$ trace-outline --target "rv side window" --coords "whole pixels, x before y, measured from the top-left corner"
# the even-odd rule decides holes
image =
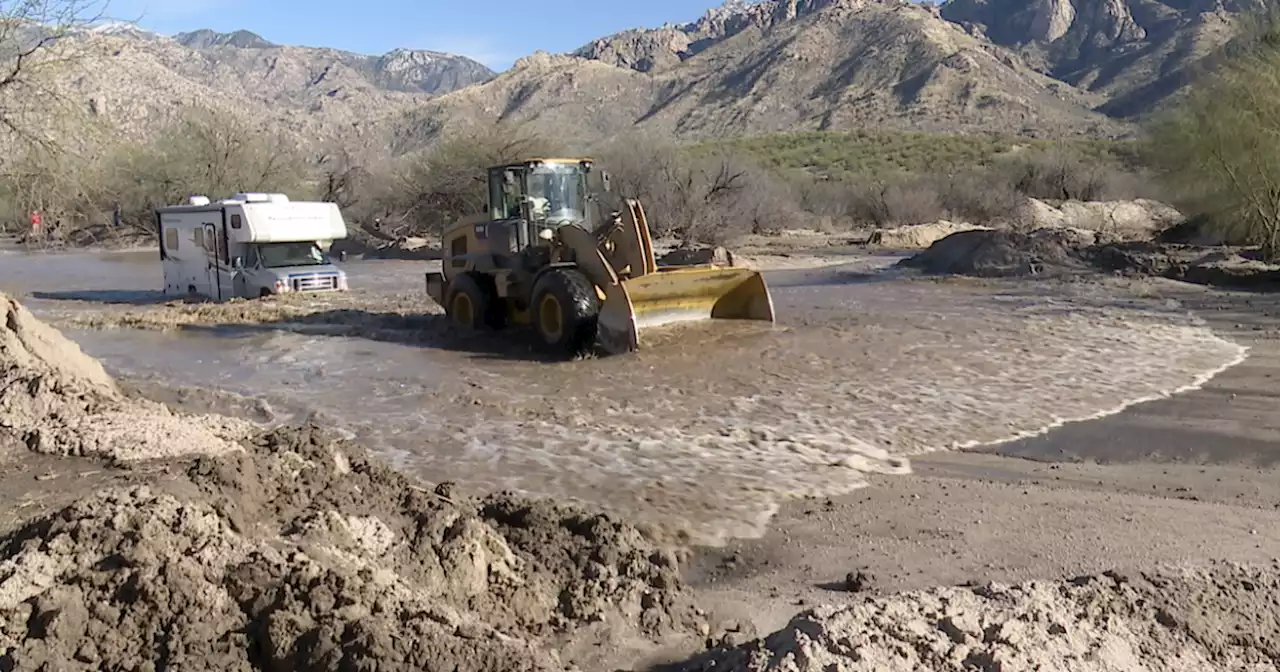
[[[242,219],[241,215],[237,214],[233,214],[230,219],[232,229],[242,229]]]
[[[167,228],[165,236],[165,245],[167,249],[175,251],[179,248],[179,238],[177,228]]]
[[[196,229],[194,232],[194,243],[197,248],[205,248],[204,233],[203,229]]]

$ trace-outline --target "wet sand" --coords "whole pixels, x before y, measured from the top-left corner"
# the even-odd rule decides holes
[[[1214,561],[1268,563],[1280,557],[1280,421],[1276,418],[1280,355],[1280,299],[1161,283],[1154,291],[1177,298],[1206,318],[1219,334],[1251,348],[1249,358],[1197,390],[1136,406],[1108,418],[1069,424],[1038,437],[982,449],[915,457],[912,476],[872,477],[870,487],[846,496],[810,499],[784,504],[763,539],[731,542],[726,548],[702,550],[688,574],[704,606],[711,605],[723,619],[743,621],[762,634],[781,628],[797,611],[821,604],[853,604],[873,595],[942,586],[1071,577],[1108,571],[1151,571],[1167,566]],[[845,581],[851,575],[861,583],[854,592]]]

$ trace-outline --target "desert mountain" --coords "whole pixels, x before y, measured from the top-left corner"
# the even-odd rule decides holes
[[[176,34],[175,41],[212,61],[222,61],[235,70],[255,74],[265,66],[278,68],[281,56],[305,64],[309,73],[315,73],[305,82],[289,82],[290,87],[322,82],[334,69],[348,70],[379,88],[412,93],[443,94],[491,79],[495,73],[485,66],[468,58],[434,51],[398,49],[379,56],[372,56],[325,48],[285,46],[274,44],[249,31],[242,30],[224,34],[208,30]]]
[[[224,34],[206,30],[165,37],[126,25],[102,26],[82,36],[95,53],[88,67],[68,74],[61,88],[113,132],[146,138],[184,102],[196,102],[234,111],[295,133],[303,143],[332,138],[400,152],[428,146],[446,133],[480,123],[514,120],[585,144],[636,130],[687,140],[791,130],[853,130],[880,128],[937,131],[987,131],[1041,135],[1077,132],[1112,137],[1133,132],[1130,119],[1153,109],[1180,89],[1197,62],[1230,39],[1232,18],[1265,0],[949,0],[940,6],[897,0],[731,0],[692,23],[626,31],[590,42],[569,55],[533,54],[499,76],[471,59],[436,52],[399,50],[375,57],[331,49],[276,45],[247,30]]]
[[[1108,99],[1099,109],[1118,118],[1139,115],[1156,108],[1185,84],[1194,64],[1223,46],[1233,34],[1232,20],[1243,12],[1263,9],[1262,0],[1032,0],[950,0],[940,8],[942,17],[965,27],[966,31],[1017,51],[1024,60],[1038,70],[1081,89],[1102,94]]]
[[[726,5],[690,25],[626,32],[590,43],[569,56],[531,56],[491,81],[448,94],[415,109],[404,137],[430,138],[441,131],[479,120],[520,120],[549,131],[604,138],[635,128],[690,139],[791,130],[852,130],[874,127],[921,130],[1037,132],[1075,131],[1104,135],[1122,134],[1126,127],[1091,109],[1106,100],[1029,68],[1016,54],[942,18],[937,9],[901,0],[769,0]]]
[[[204,30],[167,37],[124,24],[108,24],[75,35],[80,67],[65,70],[57,88],[64,98],[99,122],[98,129],[143,139],[170,120],[181,104],[195,103],[240,114],[263,124],[295,132],[303,142],[336,138],[344,141],[371,135],[384,119],[393,118],[426,99],[488,80],[495,74],[482,64],[464,57],[429,51],[396,50],[376,57],[332,49],[276,45],[247,30],[224,34]]]

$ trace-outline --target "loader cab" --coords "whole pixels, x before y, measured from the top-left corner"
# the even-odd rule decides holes
[[[554,230],[561,226],[570,225],[581,227],[589,231],[593,228],[590,205],[593,200],[588,183],[592,170],[592,161],[588,159],[534,159],[524,162],[491,168],[489,172],[489,216],[491,221],[524,221],[517,231],[517,249],[543,244],[551,239]]]

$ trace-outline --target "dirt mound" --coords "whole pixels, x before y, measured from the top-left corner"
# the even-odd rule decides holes
[[[1244,248],[1225,248],[1211,249],[1195,245],[1166,244],[1147,242],[1102,245],[1095,252],[1095,263],[1102,269],[1128,274],[1155,276],[1199,284],[1226,287],[1250,287],[1273,286],[1280,282],[1280,266],[1263,262],[1257,251]]]
[[[216,416],[180,417],[161,404],[127,398],[98,362],[82,352],[78,346],[32,316],[22,305],[0,294],[0,305],[6,316],[0,327],[0,437],[17,441],[38,452],[72,455],[94,455],[126,461],[193,453],[216,453],[237,448],[234,440],[247,435],[253,427],[247,423]]]
[[[1162,231],[1180,224],[1185,218],[1178,210],[1164,203],[1147,199],[1140,199],[1125,201],[1058,201],[1050,203],[1035,199],[1027,199],[1026,215],[1034,228],[1074,228],[1096,232],[1099,237],[1112,241],[1148,240]]]
[[[1062,582],[1035,582],[1014,586],[991,585],[973,588],[949,588],[870,599],[855,605],[819,608],[799,615],[779,632],[732,650],[714,652],[670,669],[814,672],[830,670],[883,672],[973,669],[1059,669],[1111,671],[1272,669],[1280,650],[1280,620],[1272,603],[1280,584],[1280,564],[1264,567],[1244,567],[1221,564],[1199,569],[1172,571],[1162,575],[1126,577],[1114,573]]]
[[[1204,285],[1227,287],[1272,287],[1280,283],[1280,266],[1263,262],[1256,250],[1245,248],[1208,248],[1203,246],[1146,241],[1102,242],[1098,232],[1083,229],[1049,228],[1026,233],[996,230],[958,232],[938,241],[925,250],[900,262],[899,266],[918,269],[929,274],[986,277],[1060,276],[1089,271],[1102,271],[1136,276],[1157,277]]]
[[[645,541],[635,529],[602,515],[502,494],[482,499],[462,498],[443,485],[430,492],[317,428],[275,430],[255,438],[244,452],[195,458],[175,481],[101,492],[0,539],[0,669],[134,669],[161,660],[183,669],[395,669],[540,670],[565,669],[554,646],[571,637],[655,636],[701,626],[687,597],[673,556]]]
[[[981,230],[991,230],[987,227],[941,220],[937,222],[904,226],[874,230],[868,240],[868,245],[901,250],[926,249],[938,241],[959,232]]]
[[[109,393],[116,391],[115,383],[105,371],[99,362],[85,354],[74,342],[68,340],[57,331],[37,319],[19,303],[0,293],[0,305],[5,313],[4,323],[0,330],[0,360],[6,368],[52,373],[69,382],[77,382],[87,390]]]
[[[900,262],[902,266],[919,269],[929,274],[954,274],[984,277],[1002,277],[1036,275],[1088,269],[1088,248],[1095,242],[1094,233],[1075,229],[1053,228],[1024,233],[1000,230],[976,230],[954,233],[934,243],[926,250]]]

